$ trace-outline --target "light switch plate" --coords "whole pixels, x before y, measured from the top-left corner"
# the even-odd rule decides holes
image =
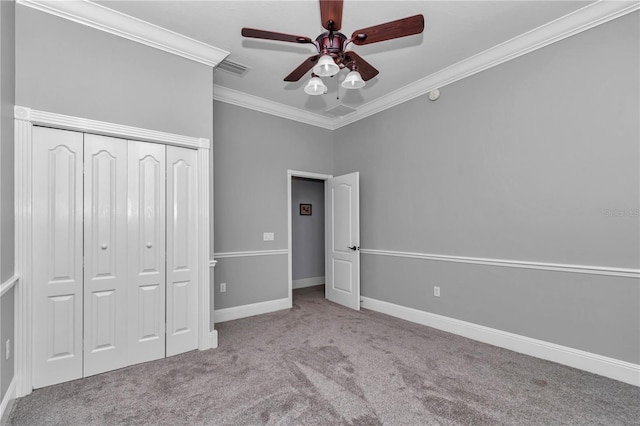
[[[263,241],[274,241],[274,233],[272,232],[264,232],[263,235]]]

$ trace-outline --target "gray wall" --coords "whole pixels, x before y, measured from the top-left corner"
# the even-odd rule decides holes
[[[640,205],[639,84],[639,16],[636,12],[443,88],[440,100],[431,102],[424,96],[335,131],[335,175],[359,170],[361,177],[361,238],[362,248],[528,261],[631,268],[638,269],[640,260],[638,209]],[[467,265],[364,255],[362,259],[362,295],[640,364],[640,292],[637,279]],[[442,288],[442,298],[432,297],[434,284]],[[615,210],[623,212],[622,216],[609,214]]]
[[[291,187],[292,195],[292,279],[296,280],[308,278],[323,277],[325,273],[325,234],[324,219],[324,181],[293,178]],[[312,216],[300,215],[299,207],[301,203],[312,205]]]
[[[22,6],[17,6],[16,59],[17,82],[16,95],[17,104],[41,110],[195,137],[212,138],[212,124],[213,71],[210,67],[100,31]]]
[[[0,283],[4,283],[8,279],[14,275],[15,254],[14,235],[14,141],[13,108],[15,96],[15,3],[11,1],[0,1],[0,8]],[[0,363],[0,400],[3,399],[14,374],[13,362],[14,322],[14,291],[10,290],[1,297],[0,304],[0,346],[1,350]],[[4,351],[6,339],[11,340],[11,353],[9,359],[5,360]]]
[[[287,169],[331,174],[333,159],[333,137],[331,131],[215,101],[214,106],[214,152],[215,252],[237,252],[287,249]],[[251,303],[287,298],[288,274],[285,255],[259,257],[221,258],[216,268],[215,285],[215,309],[227,308]],[[260,273],[256,280],[233,278],[245,276],[250,268],[258,268]],[[263,232],[275,232],[275,241],[263,241]],[[219,293],[219,282],[227,282],[227,293]]]
[[[0,37],[1,48],[0,67],[0,183],[0,234],[1,240],[0,255],[0,282],[4,282],[14,274],[14,141],[13,109],[15,98],[15,50],[14,46],[15,32],[15,4],[12,0],[0,3],[1,32]]]

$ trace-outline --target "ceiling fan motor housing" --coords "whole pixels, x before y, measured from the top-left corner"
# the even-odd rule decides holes
[[[346,44],[349,40],[345,35],[339,32],[333,32],[329,31],[319,35],[316,39],[318,49],[321,54],[328,54],[335,58],[340,56],[343,51]]]

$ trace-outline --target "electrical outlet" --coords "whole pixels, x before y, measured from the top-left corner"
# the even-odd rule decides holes
[[[222,293],[226,292],[226,283],[221,283],[220,286],[220,292]]]
[[[440,287],[438,286],[434,286],[434,297],[440,297]]]
[[[7,340],[5,344],[5,360],[8,360],[10,356],[10,340]]]

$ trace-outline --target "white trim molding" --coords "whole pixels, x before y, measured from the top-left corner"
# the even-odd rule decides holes
[[[198,210],[197,208],[198,234],[197,240],[198,248],[198,291],[199,297],[198,306],[199,316],[198,314],[199,327],[198,350],[206,350],[212,348],[211,328],[211,306],[210,289],[211,288],[210,269],[210,159],[209,145],[207,140],[206,148],[197,150],[197,198]],[[217,330],[216,333],[216,342],[217,340]]]
[[[215,67],[231,53],[194,39],[158,26],[90,1],[53,1],[31,0],[17,0],[17,4],[25,6],[47,13],[151,47],[194,61],[210,66]]]
[[[251,251],[231,252],[224,252],[214,253],[214,257],[218,259],[230,258],[247,257],[264,256],[281,255],[288,254],[288,249],[276,249],[274,250]]]
[[[222,86],[214,84],[214,100],[245,108],[287,119],[331,130],[335,129],[334,119],[276,102],[252,95]]]
[[[124,137],[141,141],[146,141],[196,149],[210,149],[210,139],[190,137],[141,128],[82,118],[42,111],[34,110],[26,107],[18,106],[14,106],[14,115],[16,119],[28,121],[33,125],[41,124],[58,128],[91,133],[95,133],[108,136]]]
[[[239,106],[324,128],[334,130],[428,93],[435,89],[440,89],[445,86],[567,38],[640,9],[640,1],[621,1],[599,0],[573,12],[470,57],[425,77],[377,99],[357,107],[356,111],[343,117],[330,118],[316,113],[302,110],[220,86],[214,85],[214,99]]]
[[[0,297],[2,296],[17,284],[20,278],[19,275],[14,275],[0,285]]]
[[[224,322],[268,313],[281,310],[290,309],[291,306],[288,298],[274,300],[268,301],[244,305],[216,310],[214,312],[214,317],[215,323]]]
[[[533,269],[549,271],[599,275],[633,278],[640,278],[640,269],[636,269],[583,265],[563,264],[523,261],[454,256],[395,251],[368,249],[361,249],[361,254],[407,258],[425,260],[451,262],[515,268],[526,269]]]
[[[214,349],[218,347],[218,331],[214,329],[215,330],[211,330],[209,337],[210,341],[210,346],[213,350]]]
[[[15,105],[15,158],[16,170],[15,183],[16,205],[16,273],[20,278],[16,289],[15,361],[16,397],[22,397],[32,392],[32,319],[32,298],[31,287],[33,258],[32,253],[32,129],[34,125],[44,125],[57,128],[152,142],[183,147],[197,150],[198,165],[197,169],[198,255],[199,302],[198,309],[198,349],[203,350],[210,349],[217,340],[217,331],[211,330],[210,269],[210,219],[209,156],[210,140],[202,138],[195,138],[128,126],[35,110]]]
[[[4,424],[4,417],[6,413],[8,408],[10,408],[12,401],[14,401],[16,397],[16,380],[15,375],[10,383],[8,388],[1,402],[0,407],[0,420],[2,420],[2,424]]]
[[[540,340],[495,329],[464,321],[361,296],[362,307],[371,310],[437,329],[510,350],[583,370],[640,387],[640,365]]]
[[[16,114],[15,125],[15,207],[16,215],[15,219],[16,271],[21,277],[15,296],[14,377],[16,381],[16,398],[30,394],[32,390],[32,378],[31,357],[32,344],[31,340],[32,295],[30,282],[31,278],[32,250],[32,202],[32,125],[29,120]],[[16,113],[22,110],[16,108]]]

